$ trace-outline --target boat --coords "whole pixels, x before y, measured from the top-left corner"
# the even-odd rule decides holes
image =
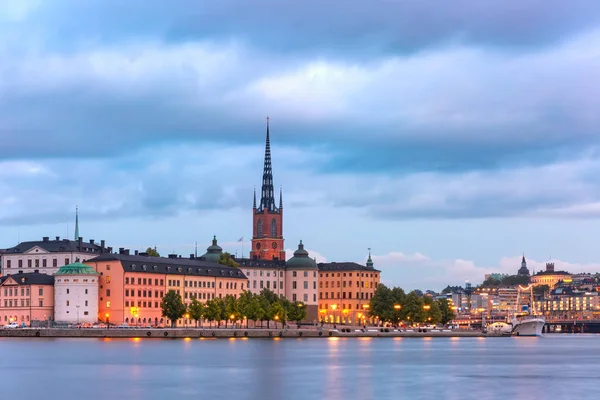
[[[533,285],[529,285],[528,287],[523,287],[519,285],[518,287],[517,302],[517,309],[521,312],[516,312],[512,317],[510,322],[512,326],[512,330],[511,333],[516,336],[542,336],[545,319],[543,315],[538,315],[533,307],[530,309],[529,305],[520,305],[522,291],[530,291],[530,300],[531,304],[534,304],[533,299]]]
[[[487,324],[486,330],[487,332],[497,334],[504,334],[511,333],[513,328],[512,324],[505,322],[499,321],[501,322],[495,322],[488,325]]]

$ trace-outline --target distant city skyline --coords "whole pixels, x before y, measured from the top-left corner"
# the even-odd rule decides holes
[[[600,257],[595,238],[600,236],[599,132],[600,52],[600,3],[582,0],[571,2],[533,0],[512,5],[462,0],[432,8],[421,2],[309,2],[281,7],[270,1],[179,1],[177,6],[158,0],[144,5],[97,0],[83,3],[6,0],[0,6],[0,88],[0,248],[12,247],[19,241],[74,235],[75,207],[79,205],[79,232],[86,239],[106,240],[108,246],[141,249],[156,246],[161,253],[190,254],[208,247],[213,236],[231,253],[250,251],[253,190],[261,185],[266,115],[270,117],[274,188],[283,187],[285,251],[290,258],[301,239],[316,260],[366,262],[369,247],[385,285],[424,290],[481,281],[488,272],[517,274],[524,251],[530,271],[540,271],[551,257],[558,270],[600,272]]]

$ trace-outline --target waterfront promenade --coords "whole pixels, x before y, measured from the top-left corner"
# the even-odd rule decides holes
[[[209,329],[184,328],[112,329],[95,329],[89,328],[85,329],[67,328],[26,328],[22,329],[0,329],[0,337],[21,337],[25,338],[50,337],[62,338],[66,337],[73,338],[203,338],[227,339],[232,338],[317,338],[340,337],[413,337],[417,338],[430,337],[486,337],[499,335],[485,334],[480,331],[468,330],[428,329],[415,329],[399,330],[379,328],[355,329],[346,328],[334,329],[226,329],[220,328]]]

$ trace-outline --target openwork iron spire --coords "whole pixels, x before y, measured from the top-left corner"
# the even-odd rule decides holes
[[[271,161],[269,122],[269,117],[267,117],[267,127],[265,151],[264,166],[262,184],[261,201],[259,211],[265,210],[276,212],[274,193],[272,168]]]

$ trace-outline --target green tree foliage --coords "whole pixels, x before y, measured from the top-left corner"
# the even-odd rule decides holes
[[[230,253],[226,252],[225,252],[220,255],[220,256],[217,262],[220,264],[231,267],[235,268],[239,268],[239,264],[234,260]]]
[[[226,317],[225,319],[227,327],[227,321],[233,322],[239,319],[238,301],[231,295],[227,295],[224,300]]]
[[[161,304],[162,316],[170,320],[171,322],[171,326],[174,327],[176,323],[176,321],[183,317],[186,311],[186,307],[183,302],[181,296],[177,292],[173,290],[169,290],[162,299]]]
[[[205,308],[204,304],[200,302],[197,298],[194,298],[190,304],[188,308],[188,312],[191,319],[195,321],[196,325],[197,328],[198,326],[198,322],[203,318],[205,310]]]
[[[487,279],[482,283],[481,287],[499,287],[508,286],[525,285],[529,284],[530,277],[523,275],[509,275],[511,276],[506,276],[499,280],[491,277]]]
[[[286,310],[282,304],[282,303],[278,301],[274,303],[270,306],[269,313],[269,319],[273,321],[280,322],[285,325],[285,321],[287,320],[287,315]]]
[[[446,324],[451,321],[455,318],[455,315],[451,307],[452,307],[450,302],[446,299],[439,299],[438,301],[437,299],[438,306],[440,310],[441,316],[440,321],[442,324]]]
[[[154,257],[160,257],[160,255],[156,249],[156,248],[147,247],[146,252],[149,256]]]
[[[302,302],[290,302],[287,311],[287,316],[289,320],[298,323],[306,318],[307,314],[306,305]]]
[[[204,313],[204,318],[209,321],[209,326],[212,326],[212,322],[216,321],[220,321],[221,315],[221,311],[219,303],[216,298],[206,301]]]

